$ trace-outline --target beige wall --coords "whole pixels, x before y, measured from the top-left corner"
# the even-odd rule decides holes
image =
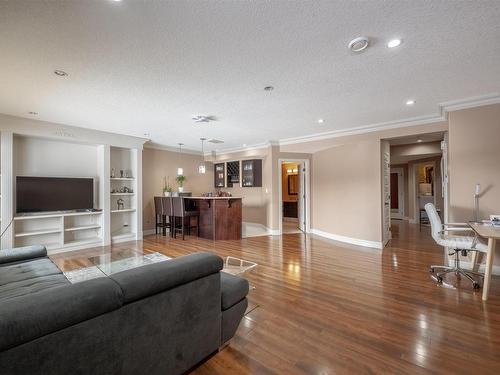
[[[473,195],[476,183],[481,184],[480,213],[481,218],[488,218],[490,214],[500,214],[500,104],[496,104],[451,112],[449,116],[449,170],[450,192],[450,208],[449,215],[450,221],[462,222],[473,219]],[[500,264],[500,249],[497,249],[495,264]]]
[[[177,152],[145,148],[143,152],[143,230],[154,229],[154,204],[153,197],[159,195],[163,195],[164,180],[165,176],[170,176],[170,184],[174,190],[177,190],[177,184],[175,179],[179,165],[183,167],[186,180],[184,187],[184,192],[191,192],[196,195],[214,190],[214,182],[213,165],[210,163],[206,163],[206,174],[198,174],[198,167],[201,161],[201,156],[184,153],[180,154]]]
[[[315,153],[312,158],[313,170],[312,184],[313,188],[312,219],[313,228],[333,234],[364,240],[380,242],[382,238],[381,227],[381,152],[379,139],[338,146]]]

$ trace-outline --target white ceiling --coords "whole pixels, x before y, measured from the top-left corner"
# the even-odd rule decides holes
[[[226,142],[217,149],[230,148],[276,140],[385,122],[439,114],[438,103],[500,92],[500,1],[300,1],[134,1],[130,0],[56,1],[0,1],[0,113],[29,117],[28,111],[38,111],[37,119],[139,136],[149,133],[155,143],[174,146],[181,141],[194,150],[200,147],[199,137],[216,138]],[[362,54],[352,54],[346,47],[351,39],[362,34],[371,38],[371,46]],[[198,114],[218,116],[219,121],[208,124],[195,124],[190,117]],[[384,44],[393,37],[403,38],[403,45],[389,50]],[[60,78],[52,74],[55,68],[69,72],[69,77]],[[404,105],[410,97],[418,102],[412,108]],[[263,86],[274,85],[275,91],[265,93]],[[325,118],[324,124],[317,124],[317,118]]]

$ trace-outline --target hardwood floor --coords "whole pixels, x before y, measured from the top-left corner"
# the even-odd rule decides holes
[[[214,242],[190,237],[183,241],[155,235],[146,237],[143,242],[121,244],[108,248],[51,256],[63,268],[83,267],[86,257],[108,250],[118,257],[130,252],[160,252],[170,256],[178,256],[196,251],[210,251],[222,256],[231,255],[258,262],[259,266],[246,276],[255,288],[249,294],[250,307],[230,345],[194,370],[193,374],[404,374],[471,374],[500,374],[500,279],[494,277],[488,302],[482,303],[480,291],[474,292],[468,283],[454,290],[436,285],[430,278],[428,265],[444,263],[443,251],[434,244],[428,233],[419,233],[416,225],[395,222],[393,226],[393,241],[383,250],[367,249],[334,242],[312,235],[290,234],[279,237],[256,237],[235,241]]]

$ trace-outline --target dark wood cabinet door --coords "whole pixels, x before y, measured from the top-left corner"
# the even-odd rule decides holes
[[[214,164],[214,187],[217,188],[224,188],[225,186],[225,164],[223,163],[216,163],[218,164]]]
[[[262,160],[258,159],[254,160],[246,160],[242,161],[242,187],[262,187]]]

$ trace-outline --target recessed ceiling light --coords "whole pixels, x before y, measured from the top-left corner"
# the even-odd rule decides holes
[[[247,147],[247,144],[244,144],[241,146],[246,147]]]
[[[316,121],[320,124],[323,124],[324,123],[324,119],[318,119],[318,121]]]
[[[29,111],[28,114],[33,115],[38,115],[38,112],[33,111]]]
[[[274,89],[274,87],[272,86],[268,86],[264,87],[264,90],[267,91],[273,91]]]
[[[401,40],[399,39],[392,39],[394,40],[390,40],[387,44],[388,49],[389,48],[393,48],[397,47],[401,44]]]
[[[360,52],[367,48],[369,44],[369,40],[367,37],[361,36],[363,37],[358,37],[354,39],[349,42],[348,47],[351,51],[356,52]]]
[[[414,100],[407,100],[406,105],[407,105],[411,106],[409,105],[413,105],[417,102]]]
[[[56,74],[58,76],[63,77],[68,76],[68,73],[64,72],[66,71],[60,70],[54,70],[54,74]]]

